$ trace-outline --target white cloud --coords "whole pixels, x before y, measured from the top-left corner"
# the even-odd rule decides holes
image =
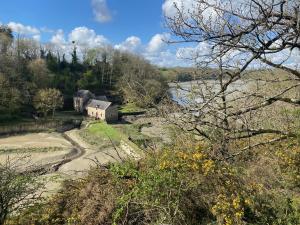
[[[179,66],[184,67],[190,66],[194,63],[192,61],[183,59],[184,58],[179,58],[176,54],[176,50],[175,52],[169,49],[162,51],[153,53],[145,52],[142,55],[153,64],[154,64],[161,67],[175,67]]]
[[[75,44],[79,46],[89,48],[102,47],[108,44],[110,42],[102,35],[97,35],[95,31],[93,29],[89,29],[86,27],[76,27],[69,35],[69,41],[71,44],[74,40],[75,42]]]
[[[86,50],[94,48],[105,47],[109,44],[109,42],[103,35],[99,35],[92,29],[90,29],[86,27],[78,27],[74,29],[67,35],[67,39],[66,36],[63,30],[57,30],[55,34],[52,37],[50,42],[55,46],[51,47],[54,48],[62,54],[65,54],[67,59],[70,59],[70,53],[72,52],[74,45],[77,47],[77,52],[79,57],[82,58],[86,52]],[[75,43],[73,44],[74,41]]]
[[[171,17],[172,17],[177,14],[177,10],[175,6],[176,5],[181,11],[183,8],[186,13],[189,9],[192,9],[194,4],[195,0],[165,0],[164,5],[163,3],[162,8],[164,15]]]
[[[127,39],[119,44],[115,45],[114,48],[122,51],[126,51],[138,54],[142,56],[153,64],[164,67],[185,66],[190,66],[192,62],[185,60],[176,56],[176,51],[166,48],[166,44],[163,40],[169,39],[170,35],[166,33],[162,34],[155,34],[147,44],[143,44],[140,38],[135,36],[128,37]]]
[[[201,42],[203,43],[199,43],[196,47],[186,47],[178,48],[177,52],[176,53],[177,57],[180,58],[192,60],[196,61],[197,60],[205,60],[212,54],[212,50],[210,45],[206,42]]]
[[[60,29],[55,33],[57,34],[53,35],[50,41],[52,43],[56,45],[61,46],[65,45],[66,43],[64,32],[62,29]]]
[[[141,40],[140,38],[135,36],[130,36],[132,37],[129,37],[123,42],[117,45],[115,45],[115,48],[120,50],[123,51],[128,51],[137,53],[141,50],[142,44]]]
[[[37,34],[38,35],[33,35],[32,37],[35,41],[39,42],[41,38],[41,35]]]
[[[55,33],[55,30],[51,29],[47,27],[44,27],[40,28],[41,32],[48,33]]]
[[[298,69],[300,68],[300,51],[296,48],[291,51],[290,49],[285,49],[277,53],[271,55],[267,55],[267,59],[277,64],[282,64],[282,65]]]
[[[107,22],[111,20],[112,18],[111,13],[107,5],[107,4],[106,0],[92,0],[91,2],[93,9],[94,16],[96,21],[100,22],[101,23]]]
[[[166,45],[166,41],[168,41],[170,37],[170,34],[166,33],[162,34],[158,34],[154,35],[148,44],[147,49],[145,49],[149,52],[157,52],[162,50]]]
[[[162,10],[164,15],[169,18],[173,18],[179,17],[177,18],[183,17],[184,21],[189,21],[192,23],[196,23],[195,18],[191,18],[191,14],[192,15],[196,13],[201,13],[197,19],[199,19],[199,22],[206,24],[208,26],[213,26],[219,24],[224,24],[222,17],[223,12],[219,9],[232,10],[241,13],[241,12],[245,15],[249,12],[248,7],[249,9],[249,0],[208,0],[204,1],[192,0],[166,0],[162,6]],[[178,9],[182,14],[178,17]]]
[[[20,23],[10,22],[6,25],[9,25],[7,26],[13,30],[13,31],[22,35],[38,35],[40,34],[40,30],[34,27],[28,26],[26,26]]]

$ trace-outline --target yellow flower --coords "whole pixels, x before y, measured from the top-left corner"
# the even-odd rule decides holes
[[[179,157],[185,160],[186,158],[187,160],[188,155],[187,154],[183,152],[179,152],[178,154],[178,158]]]
[[[165,169],[167,167],[167,163],[168,162],[164,161],[162,162],[161,162],[159,167],[161,168],[159,169]]]
[[[216,215],[217,213],[217,209],[218,209],[217,205],[214,205],[211,210],[212,214]]]
[[[232,225],[233,224],[232,219],[228,218],[230,217],[225,217],[225,225]]]
[[[214,166],[214,162],[211,160],[205,160],[203,166],[204,174],[207,175]]]
[[[244,212],[242,211],[238,212],[236,212],[235,215],[238,219],[242,218],[242,217],[244,214]]]
[[[252,203],[251,199],[245,199],[245,204],[249,206],[253,204]]]
[[[199,166],[195,163],[193,163],[191,167],[193,170],[198,170],[199,168]]]
[[[203,158],[203,154],[201,153],[195,153],[194,155],[193,153],[193,158],[194,160],[198,160],[202,158]]]
[[[237,209],[240,207],[240,199],[239,198],[235,198],[233,201],[233,206],[236,210]]]

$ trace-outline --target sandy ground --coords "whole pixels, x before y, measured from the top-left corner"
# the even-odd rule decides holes
[[[125,158],[128,156],[121,150],[116,151],[112,146],[110,147],[103,148],[95,146],[91,146],[82,139],[79,134],[79,130],[75,129],[65,133],[72,141],[76,143],[76,146],[67,140],[60,133],[45,133],[29,134],[9,137],[0,139],[0,163],[6,160],[8,156],[11,158],[26,156],[30,158],[28,164],[35,165],[42,165],[55,162],[64,159],[65,155],[73,148],[80,148],[84,153],[83,155],[63,165],[55,172],[40,177],[43,178],[47,179],[44,195],[48,196],[58,191],[61,186],[63,180],[68,179],[75,179],[86,175],[90,168],[96,166],[96,162],[101,164],[105,164],[112,162],[121,161],[120,158]],[[59,147],[63,149],[60,151],[39,152],[19,153],[1,154],[1,149],[37,148],[46,148],[48,147]]]
[[[60,167],[59,172],[71,178],[72,178],[84,175],[90,168],[96,166],[96,162],[102,164],[106,164],[112,162],[120,161],[120,157],[123,158],[127,155],[121,150],[116,151],[113,147],[109,147],[104,149],[100,149],[87,143],[81,138],[79,134],[79,130],[75,129],[70,131],[66,132],[66,136],[67,135],[80,146],[85,150],[85,154],[81,157],[70,162]]]
[[[63,138],[61,134],[57,133],[33,133],[35,134],[30,134],[14,136],[4,138],[0,138],[0,163],[6,161],[8,157],[11,159],[23,158],[29,162],[26,164],[30,164],[33,166],[38,166],[57,161],[63,158],[72,148],[72,144]],[[44,149],[50,147],[56,147],[61,148],[61,150],[53,151],[45,151],[38,152],[39,148]],[[22,152],[22,148],[36,148],[37,150],[36,152]],[[21,150],[18,152],[8,153],[4,153],[1,151],[6,149],[11,150],[16,149]]]
[[[40,152],[20,153],[0,154],[0,163],[6,161],[8,157],[12,160],[15,159],[22,158],[27,159],[25,160],[29,162],[26,164],[30,164],[32,166],[39,166],[58,161],[59,160],[63,158],[71,149],[65,149],[61,151],[49,152]],[[0,151],[1,153],[1,149]]]
[[[116,151],[113,147],[102,149],[96,149],[98,148],[87,143],[81,138],[79,134],[79,130],[75,129],[64,133],[80,146],[85,151],[84,155],[72,161],[61,166],[57,172],[43,176],[43,178],[48,180],[46,184],[46,190],[43,196],[49,196],[56,192],[60,189],[63,180],[70,179],[76,179],[86,175],[89,169],[96,166],[96,162],[102,164],[106,164],[112,162],[120,161],[120,157],[124,158],[128,156],[121,150]]]
[[[12,158],[27,156],[31,158],[33,162],[45,163],[49,163],[49,159],[60,159],[73,148],[73,145],[68,141],[59,133],[38,133],[36,134],[29,134],[9,137],[0,139],[0,161],[6,159],[8,155]],[[118,161],[119,159],[118,152],[121,157],[126,157],[125,153],[120,150],[116,151],[113,147],[109,147],[104,149],[100,149],[87,143],[81,138],[79,134],[79,130],[75,129],[64,133],[69,137],[75,142],[83,149],[85,150],[85,154],[79,158],[76,159],[62,166],[59,170],[60,172],[65,173],[71,175],[77,171],[84,171],[88,170],[91,166],[95,166],[95,162],[92,161],[96,159],[100,162],[98,163],[105,164],[114,161]],[[9,149],[30,148],[34,148],[60,147],[64,149],[61,151],[38,152],[18,153],[1,154],[1,149]]]
[[[52,147],[54,147],[71,148],[72,147],[71,143],[64,139],[61,134],[57,133],[33,133],[35,134],[30,134],[14,136],[3,138],[0,139],[0,150],[3,149],[28,148],[31,147],[41,148]]]

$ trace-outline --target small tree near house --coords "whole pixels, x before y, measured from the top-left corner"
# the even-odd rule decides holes
[[[64,103],[63,97],[60,91],[56,89],[42,89],[38,91],[34,98],[34,106],[37,111],[41,113],[43,113],[44,117],[47,117],[48,113],[51,112],[53,117],[56,109],[61,108],[63,107],[63,103]]]

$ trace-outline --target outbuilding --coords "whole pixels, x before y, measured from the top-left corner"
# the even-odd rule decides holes
[[[73,102],[75,111],[79,112],[84,113],[86,106],[90,99],[95,98],[95,95],[88,90],[80,90],[74,95],[73,100]]]

